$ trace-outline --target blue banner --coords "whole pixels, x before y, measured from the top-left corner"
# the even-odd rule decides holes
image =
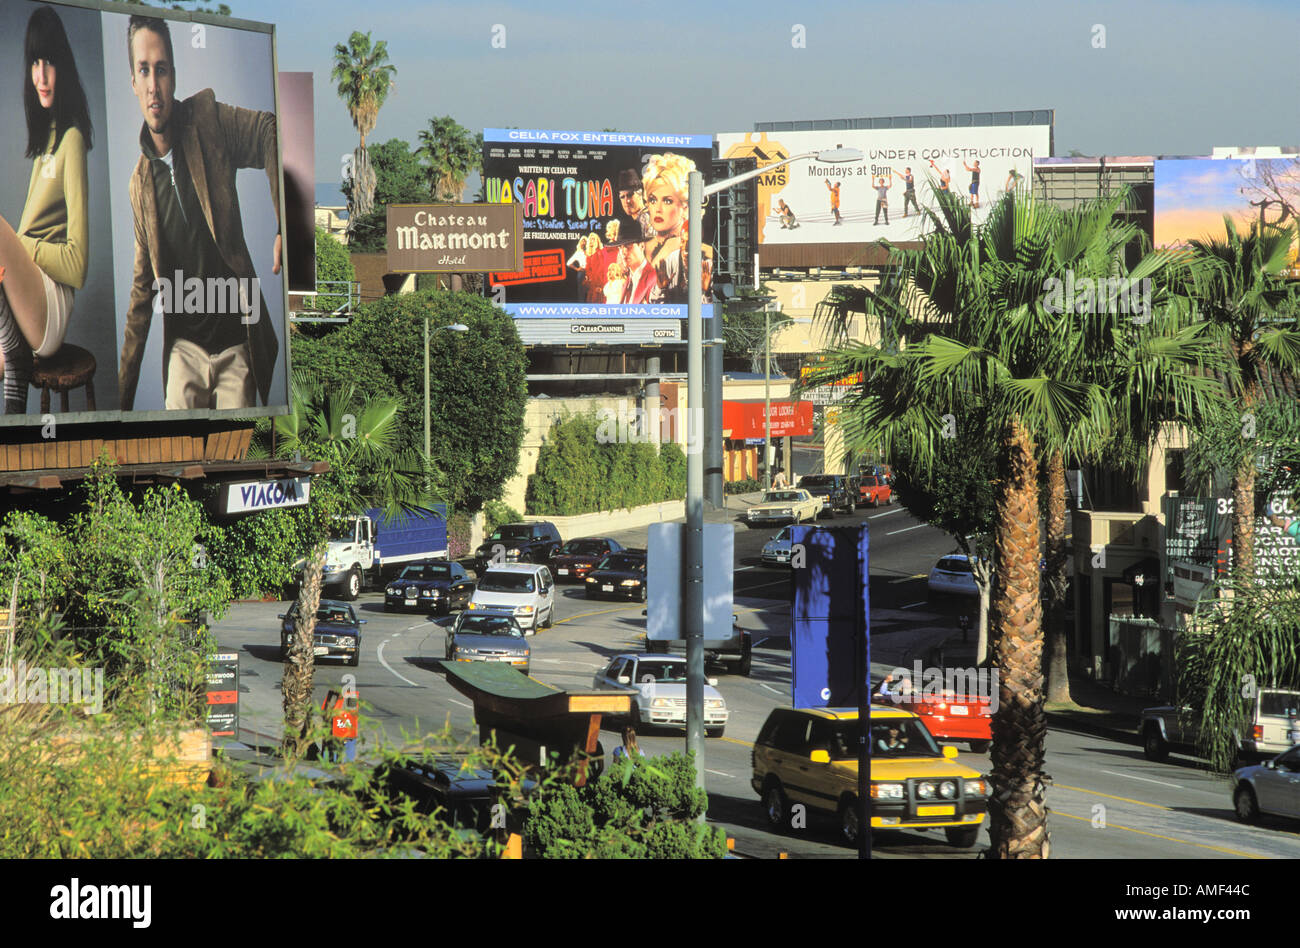
[[[794,598],[791,629],[792,695],[793,707],[857,707],[859,702],[858,684],[869,688],[869,598],[868,565],[869,536],[867,526],[829,528],[795,525],[791,528],[792,552],[802,555],[802,566],[793,567]],[[864,669],[864,681],[855,683],[855,667]]]

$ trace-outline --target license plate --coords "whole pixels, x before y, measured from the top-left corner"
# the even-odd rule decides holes
[[[965,716],[969,715],[969,707],[958,705],[952,705],[949,709],[952,714],[958,716]]]
[[[417,600],[413,598],[409,598],[404,601],[407,606],[412,606],[416,604]]]
[[[611,585],[606,584],[601,586],[602,591],[612,592],[614,587]]]
[[[316,656],[321,656],[328,655],[329,649],[325,646],[315,646],[312,653]]]
[[[955,805],[943,805],[941,806],[919,806],[917,809],[918,816],[948,816],[955,815]]]
[[[569,570],[565,568],[559,568],[557,571],[558,575],[569,575]]]

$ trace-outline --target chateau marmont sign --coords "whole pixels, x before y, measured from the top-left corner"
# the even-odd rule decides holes
[[[403,204],[387,206],[387,261],[389,271],[398,273],[518,271],[523,268],[523,212],[520,204]]]

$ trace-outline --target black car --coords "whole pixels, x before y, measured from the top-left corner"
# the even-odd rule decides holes
[[[552,574],[558,583],[570,581],[579,582],[608,555],[623,550],[621,544],[610,538],[587,537],[570,540],[558,549],[549,564]]]
[[[431,815],[437,812],[441,820],[457,829],[485,833],[491,828],[494,807],[503,797],[492,772],[469,764],[466,757],[452,754],[419,758],[407,758],[383,763],[376,768],[373,785],[392,808],[402,807],[404,798],[412,800],[417,813]]]
[[[852,515],[856,510],[858,491],[857,479],[843,475],[831,474],[805,475],[799,480],[798,487],[807,490],[812,496],[821,498],[823,502],[823,513],[828,512],[833,516],[835,510],[841,510]]]
[[[625,549],[604,558],[597,567],[588,573],[584,581],[586,598],[626,598],[645,602],[647,597],[646,576],[647,555],[644,550]]]
[[[361,644],[360,624],[365,624],[365,620],[360,620],[351,606],[345,602],[323,599],[319,603],[313,637],[314,653],[317,658],[344,658],[350,666],[356,667],[359,663]],[[292,638],[299,615],[299,606],[295,601],[288,613],[277,616],[282,620],[281,645],[280,653],[282,661],[287,661]]]
[[[473,593],[475,585],[461,565],[455,562],[438,561],[408,565],[400,575],[388,583],[385,589],[384,611],[388,612],[411,608],[426,609],[431,615],[447,615],[452,609],[465,607]]]
[[[561,545],[559,533],[554,524],[546,521],[516,523],[499,526],[475,552],[475,572],[481,575],[489,564],[521,562],[545,564],[550,560]]]

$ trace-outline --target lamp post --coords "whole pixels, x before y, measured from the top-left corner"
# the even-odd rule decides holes
[[[697,170],[689,174],[687,270],[686,279],[688,294],[688,429],[686,519],[683,596],[681,626],[685,632],[687,665],[687,751],[694,753],[696,787],[705,787],[703,708],[704,681],[703,514],[704,492],[703,419],[703,342],[701,268],[701,241],[703,203],[706,197],[795,161],[808,158],[831,163],[858,161],[863,157],[861,150],[838,147],[829,150],[808,152],[705,186],[702,173]]]
[[[426,477],[425,482],[425,494],[428,495],[429,488],[428,476],[431,469],[431,422],[430,399],[430,325],[428,313],[424,321],[424,453]],[[467,332],[470,327],[459,323],[454,323],[446,326],[440,327],[439,331],[447,330],[459,332]]]

